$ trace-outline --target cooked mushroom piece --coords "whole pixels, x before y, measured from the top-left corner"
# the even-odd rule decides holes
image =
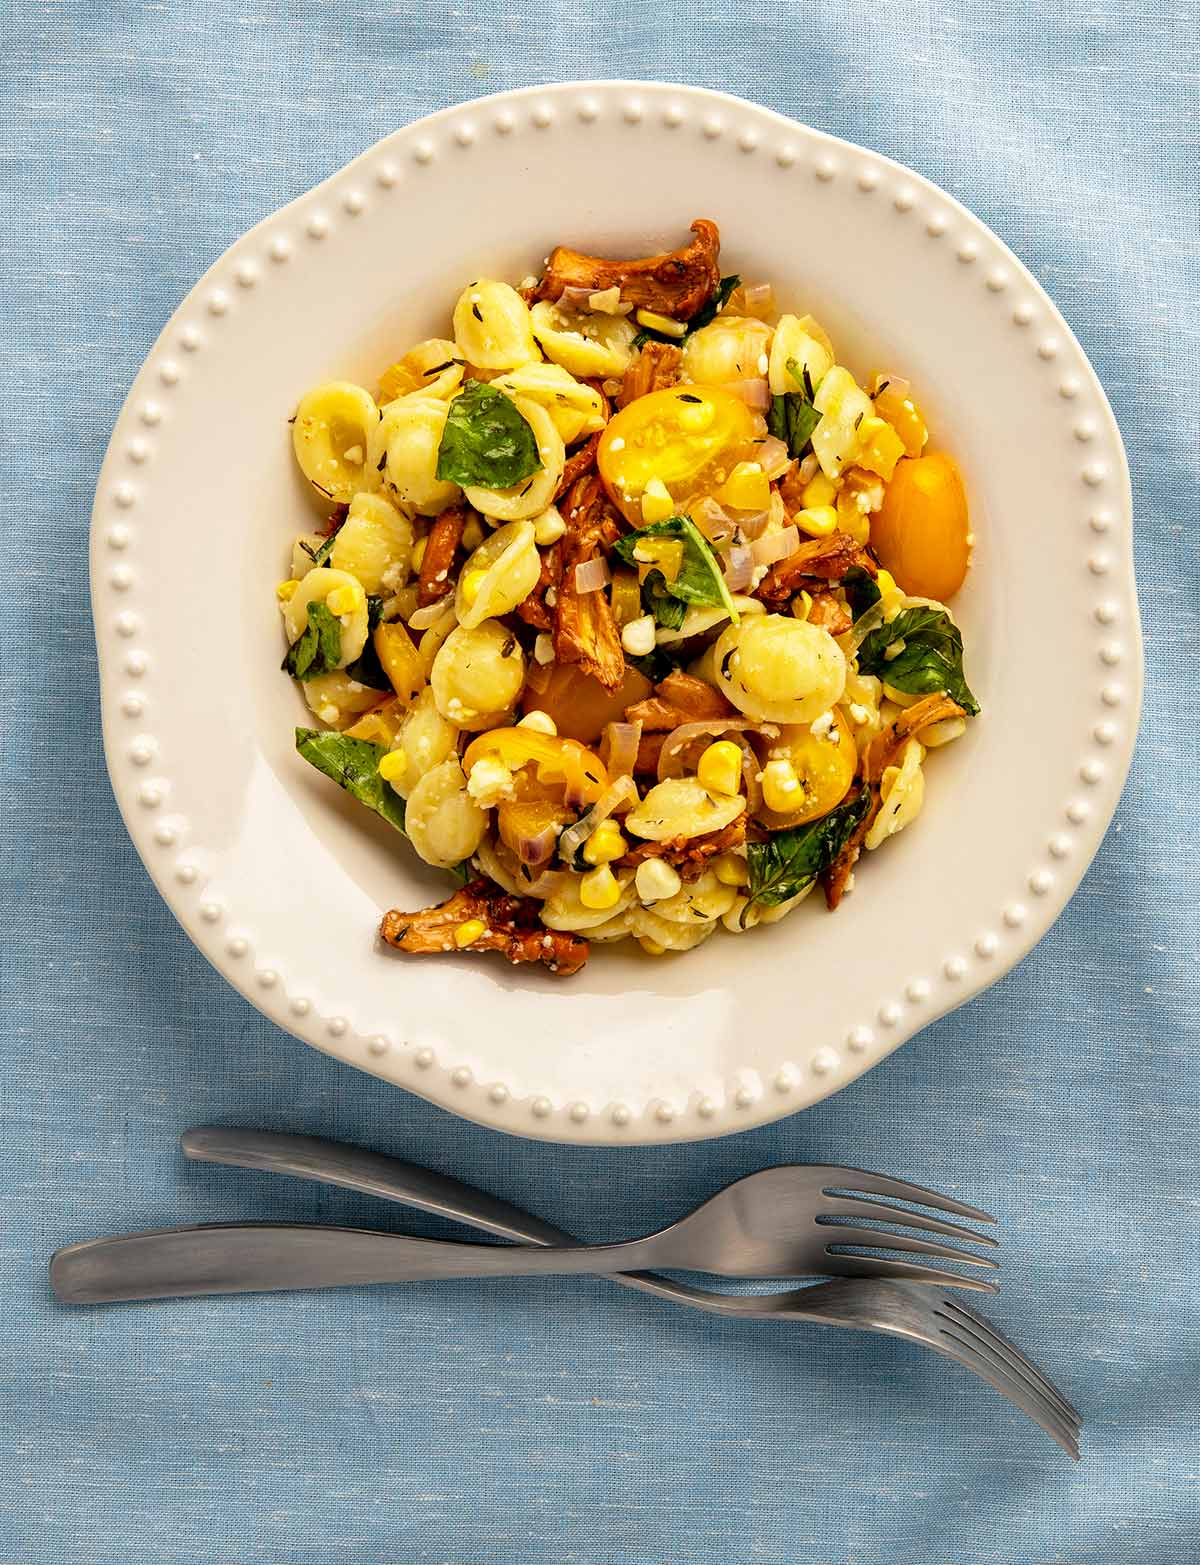
[[[690,226],[695,238],[681,249],[641,259],[611,260],[588,255],[560,245],[553,250],[532,300],[558,301],[567,289],[601,292],[616,286],[623,302],[683,321],[691,317],[710,299],[720,282],[719,258],[720,238],[716,223],[699,218]]]

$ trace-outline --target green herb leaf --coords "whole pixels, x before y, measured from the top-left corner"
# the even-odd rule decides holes
[[[722,278],[710,299],[688,320],[688,335],[712,322],[725,306],[731,294],[741,284],[741,277],[736,273]]]
[[[519,483],[542,467],[533,430],[510,399],[484,382],[472,381],[450,404],[438,454],[436,477],[466,486],[474,485],[490,489],[504,489]]]
[[[856,621],[871,607],[880,600],[881,592],[872,576],[862,566],[852,566],[843,578],[841,584],[846,596],[847,602],[853,617]]]
[[[379,762],[387,752],[383,746],[332,731],[321,731],[297,727],[295,731],[296,750],[305,760],[403,834],[405,827],[405,801],[378,773]]]
[[[908,694],[921,695],[944,692],[970,715],[977,715],[981,709],[965,680],[963,670],[963,643],[961,634],[945,610],[919,605],[902,611],[895,618],[867,635],[858,649],[858,664],[860,673],[877,675],[887,683]],[[901,649],[889,658],[888,651],[897,645]]]
[[[773,832],[766,842],[747,843],[750,902],[766,908],[775,907],[798,895],[834,862],[855,830],[865,818],[870,804],[870,790],[864,787],[821,819],[790,829]]]
[[[350,678],[373,689],[392,692],[391,683],[383,669],[374,646],[371,634],[381,621],[384,600],[379,596],[367,595],[368,621],[368,637],[360,656],[347,667],[346,674]]]
[[[283,661],[282,669],[298,680],[305,682],[336,669],[340,663],[342,648],[342,628],[340,622],[331,612],[323,601],[313,601],[308,604],[306,628],[290,648]]]
[[[769,433],[784,442],[792,458],[802,458],[808,450],[813,432],[822,416],[805,397],[797,392],[772,396],[767,422]]]
[[[683,543],[683,557],[679,573],[673,581],[667,582],[661,571],[650,571],[642,589],[658,624],[678,628],[683,618],[683,611],[665,607],[665,600],[674,599],[681,606],[689,604],[724,606],[735,625],[739,617],[720,567],[709,545],[688,517],[674,516],[622,536],[612,547],[626,565],[639,565],[635,552],[639,543],[651,538],[677,539]]]
[[[687,322],[687,329],[683,337],[677,337],[651,328],[643,327],[636,333],[632,346],[639,349],[651,341],[658,341],[679,346],[694,332],[711,323],[725,306],[734,289],[740,285],[741,279],[739,275],[733,274],[722,278],[712,296]]]

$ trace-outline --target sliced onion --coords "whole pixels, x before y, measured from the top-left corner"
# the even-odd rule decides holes
[[[545,900],[559,893],[566,886],[568,878],[566,871],[547,869],[526,887],[524,894],[540,900]]]
[[[793,460],[786,444],[774,436],[768,436],[758,447],[758,460],[767,477],[772,480],[780,478],[787,470]]]
[[[562,832],[558,840],[560,856],[569,864],[573,864],[577,852],[599,824],[616,812],[622,803],[636,804],[639,799],[638,788],[629,774],[615,779],[601,797],[582,818]]]
[[[761,319],[772,313],[774,306],[773,286],[769,281],[742,286],[745,314]]]
[[[540,694],[547,688],[557,663],[553,661],[543,664],[534,659],[528,659],[526,669],[526,687],[536,694]]]
[[[838,639],[846,657],[853,657],[862,643],[870,633],[884,624],[884,601],[880,599],[862,614],[854,623],[851,629]]]
[[[781,530],[758,538],[750,547],[755,565],[770,565],[787,558],[798,551],[800,544],[798,528],[794,525],[789,525]]]
[[[447,595],[435,602],[415,610],[409,619],[408,623],[411,629],[422,631],[432,627],[445,613],[450,604],[450,594],[448,589]]]
[[[515,852],[521,863],[535,869],[548,863],[553,857],[558,836],[557,830],[553,824],[549,824],[536,833],[518,836]]]
[[[600,555],[575,566],[574,577],[575,590],[578,594],[583,595],[598,591],[608,584],[611,579],[611,573],[604,557]]]
[[[740,591],[749,586],[752,578],[754,563],[752,547],[744,545],[734,545],[723,556],[726,586],[732,591]]]
[[[770,394],[768,380],[764,377],[756,377],[727,383],[724,388],[738,395],[751,408],[764,412],[770,405]]]
[[[820,469],[819,461],[815,453],[810,452],[801,462],[798,470],[797,477],[800,483],[805,485],[815,477]]]
[[[766,527],[771,517],[771,509],[769,508],[757,512],[733,511],[729,514],[735,525],[745,537],[753,540],[760,536]]]
[[[610,777],[632,776],[639,748],[643,724],[640,720],[635,722],[611,722],[605,725],[603,741],[600,753]]]
[[[709,542],[720,545],[733,536],[735,529],[735,523],[731,517],[719,503],[710,497],[705,497],[694,504],[690,518]]]
[[[588,311],[590,296],[597,291],[596,288],[568,286],[563,288],[562,292],[555,302],[562,310],[578,312]]]

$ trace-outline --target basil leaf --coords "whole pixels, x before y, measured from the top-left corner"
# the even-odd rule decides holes
[[[345,671],[348,677],[373,689],[392,692],[391,683],[383,669],[373,643],[372,634],[382,619],[383,597],[367,595],[368,621],[368,637],[360,656],[347,667]]]
[[[875,581],[862,566],[852,566],[843,578],[841,583],[853,618],[856,622],[870,607],[880,600],[881,593]]]
[[[282,669],[303,683],[338,668],[342,650],[342,628],[340,622],[331,612],[323,601],[313,601],[308,604],[306,629],[290,648],[282,663]]]
[[[649,599],[650,611],[657,625],[664,628],[677,629],[681,628],[686,612],[686,604],[680,599],[670,595],[670,589],[661,572],[650,572],[647,577],[644,590]]]
[[[710,299],[688,320],[686,333],[681,339],[651,328],[642,327],[635,336],[632,346],[639,349],[652,340],[679,345],[694,332],[711,323],[725,306],[731,294],[741,283],[741,275],[733,274],[722,278]]]
[[[814,392],[811,379],[806,368],[799,372],[796,360],[788,359],[786,368],[802,391],[792,393],[783,393],[772,397],[767,421],[769,433],[784,442],[793,458],[803,457],[809,446],[812,434],[822,417],[813,404]]]
[[[858,651],[859,673],[877,675],[888,684],[908,694],[920,695],[944,692],[972,716],[980,712],[979,704],[965,681],[963,670],[963,643],[961,634],[945,610],[919,605],[902,611],[893,619],[865,637]],[[893,657],[886,655],[895,645],[901,648]]]
[[[450,404],[438,454],[436,477],[464,485],[504,490],[520,482],[542,467],[533,430],[510,399],[484,382],[472,381]]]
[[[379,762],[387,752],[383,746],[364,740],[351,738],[344,734],[297,727],[295,731],[296,750],[305,760],[403,834],[405,827],[405,801],[378,773]]]
[[[725,607],[733,624],[737,624],[739,617],[720,567],[709,545],[688,517],[674,516],[625,535],[615,542],[613,549],[626,565],[636,566],[643,563],[636,558],[635,551],[639,543],[651,538],[678,539],[683,545],[683,556],[679,572],[673,581],[667,582],[661,571],[650,571],[643,585],[658,623],[676,628],[682,623],[682,615],[673,610],[655,608],[656,601],[664,597],[674,598],[682,605],[693,604]],[[670,614],[672,619],[660,618],[660,612]]]
[[[773,832],[767,841],[747,843],[750,901],[766,908],[778,906],[796,896],[832,865],[855,830],[865,818],[870,804],[870,790],[863,786],[858,792],[820,819],[789,829]]]

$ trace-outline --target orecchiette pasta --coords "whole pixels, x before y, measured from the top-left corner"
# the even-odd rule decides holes
[[[684,777],[663,781],[651,788],[644,798],[625,818],[625,828],[631,833],[646,840],[663,841],[677,837],[690,838],[719,830],[735,821],[744,812],[746,801],[741,795],[716,795],[709,793],[696,779]]]
[[[374,466],[383,461],[383,473],[398,502],[424,515],[435,515],[455,502],[460,493],[457,484],[436,477],[439,450],[447,414],[447,403],[427,394],[415,393],[389,403],[378,422],[370,453]]]
[[[582,383],[558,364],[537,362],[527,364],[494,380],[491,385],[515,398],[520,397],[545,407],[565,445],[571,445],[581,438],[603,429],[605,421],[601,394],[593,387]]]
[[[546,300],[534,305],[530,313],[533,331],[546,357],[580,379],[622,375],[631,362],[637,327],[627,318],[568,311]]]
[[[720,385],[765,377],[768,369],[767,347],[771,337],[770,328],[763,322],[753,319],[721,315],[710,324],[693,333],[684,346],[682,368],[687,379],[702,385]]]
[[[886,768],[880,786],[882,805],[865,839],[867,849],[876,849],[889,837],[896,834],[913,821],[920,812],[924,798],[924,776],[921,764],[925,753],[922,744],[911,738],[905,746],[900,765]]]
[[[744,895],[738,895],[733,903],[721,918],[722,926],[731,933],[738,934],[748,931],[762,924],[778,923],[810,895],[816,884],[814,880],[795,896],[773,907],[765,907]]]
[[[541,563],[536,547],[534,525],[530,520],[510,522],[497,530],[470,555],[461,572],[456,590],[455,609],[459,623],[466,628],[473,629],[485,620],[509,613],[526,598],[539,579]]]
[[[762,722],[810,723],[842,698],[846,678],[846,659],[835,641],[824,629],[790,617],[772,614],[748,617],[722,634],[713,656],[720,687],[739,711]]]
[[[399,397],[414,393],[421,393],[448,401],[463,381],[463,366],[458,348],[450,340],[434,338],[420,343],[387,369],[380,377],[381,402],[387,403]]]
[[[514,708],[525,680],[525,659],[515,636],[492,619],[472,628],[460,626],[451,632],[435,656],[429,680],[439,712],[460,728],[475,732],[496,726]]]
[[[542,920],[548,928],[563,931],[583,931],[602,926],[632,906],[635,897],[632,872],[624,871],[616,875],[620,890],[618,899],[614,905],[599,910],[585,905],[579,896],[583,875],[568,874],[542,906]]]
[[[340,729],[349,725],[361,714],[380,702],[380,692],[352,679],[342,670],[316,676],[301,685],[307,705],[322,721],[333,727]]]
[[[812,387],[816,388],[833,365],[833,355],[824,343],[814,336],[811,329],[815,325],[808,316],[802,319],[787,313],[780,318],[774,330],[769,357],[769,389],[773,396],[805,390],[805,371]],[[789,361],[795,365],[795,375],[789,368]]]
[[[339,503],[348,503],[357,493],[378,488],[379,478],[370,461],[371,442],[379,421],[379,410],[368,391],[350,382],[329,382],[310,391],[299,403],[292,426],[294,452],[299,467],[312,486],[325,497]]]
[[[473,801],[467,791],[465,778],[457,756],[446,760],[425,774],[408,795],[404,828],[419,856],[434,867],[452,868],[472,856],[480,846],[487,824],[487,813]]]
[[[422,777],[454,753],[459,731],[438,710],[432,691],[426,688],[418,695],[402,721],[393,749],[404,753],[405,763],[399,775],[392,782],[393,788],[405,798],[410,794]]]
[[[661,917],[657,911],[636,905],[630,911],[630,927],[640,945],[651,954],[660,955],[666,952],[682,952],[695,948],[714,933],[719,925],[717,920],[695,923],[673,922]]]
[[[348,572],[357,578],[367,593],[375,595],[401,587],[408,577],[413,545],[413,528],[410,519],[381,494],[360,493],[351,501],[348,515],[336,535],[330,557],[332,567]]]
[[[320,533],[305,533],[296,538],[293,545],[291,559],[291,578],[298,580],[304,577],[313,566],[315,553],[328,541]]]
[[[295,643],[308,627],[308,611],[310,603],[323,603],[334,593],[345,599],[352,607],[342,607],[340,601],[336,616],[341,624],[341,653],[337,667],[344,668],[361,654],[368,634],[368,611],[365,592],[356,578],[344,571],[328,568],[313,568],[303,577],[286,603],[284,620],[289,642]]]
[[[467,287],[460,296],[453,313],[455,338],[461,353],[470,364],[486,370],[510,370],[539,358],[532,329],[529,309],[516,291],[508,284],[489,279],[481,279]]]
[[[707,923],[722,918],[730,909],[738,898],[737,888],[721,883],[712,870],[707,870],[695,880],[683,883],[679,891],[672,897],[654,902],[653,909],[657,916],[670,922],[690,925]]]
[[[493,520],[508,521],[533,517],[544,511],[553,501],[565,464],[565,447],[550,415],[543,406],[518,396],[514,402],[533,432],[542,466],[528,479],[507,489],[495,490],[469,486],[464,491],[470,505]]]

